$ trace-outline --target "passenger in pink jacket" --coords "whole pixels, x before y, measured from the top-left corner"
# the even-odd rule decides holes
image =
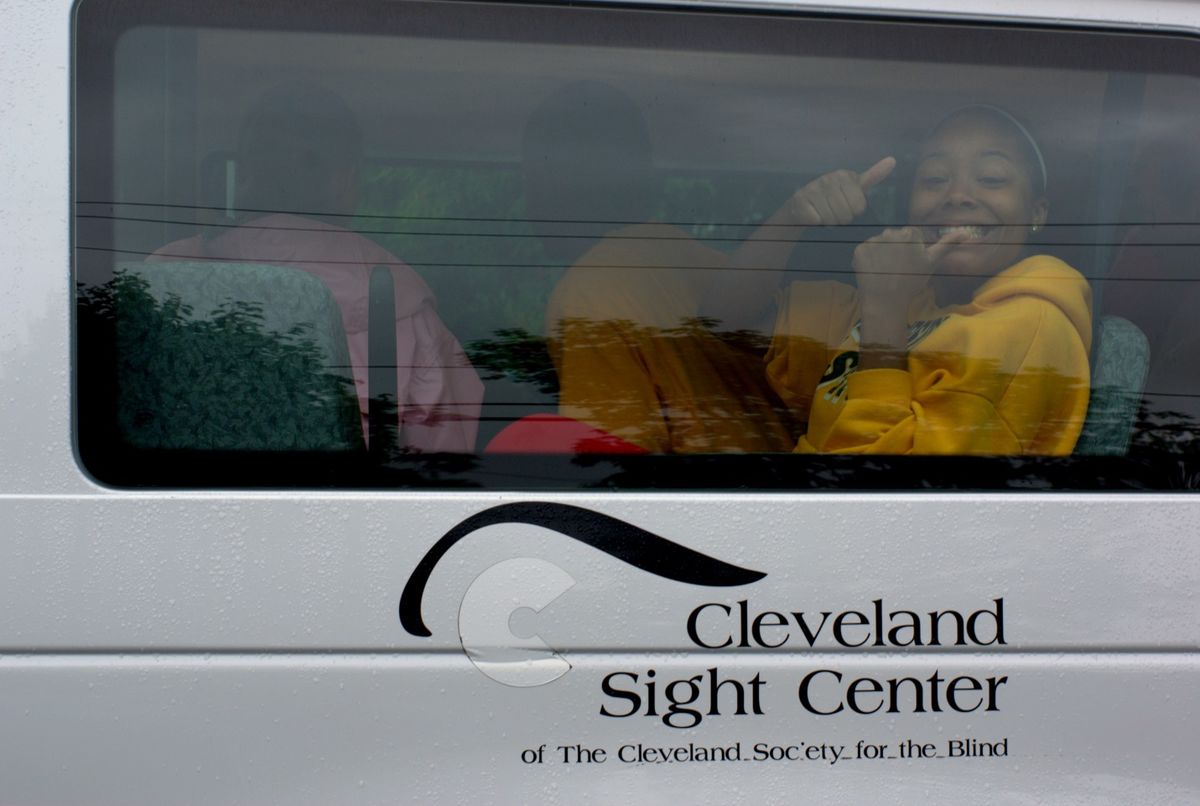
[[[368,405],[368,289],[372,268],[382,265],[391,268],[395,291],[397,386],[402,449],[425,452],[473,452],[484,387],[456,338],[439,319],[432,291],[410,267],[370,240],[333,223],[354,212],[362,137],[351,113],[339,96],[319,88],[290,83],[267,92],[254,108],[242,129],[239,145],[237,204],[244,211],[232,226],[211,227],[201,234],[163,246],[149,261],[208,260],[284,265],[305,271],[325,282],[341,310],[365,434]]]

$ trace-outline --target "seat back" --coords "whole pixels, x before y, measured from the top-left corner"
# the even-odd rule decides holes
[[[1121,317],[1107,315],[1101,317],[1097,326],[1092,362],[1092,384],[1087,415],[1075,452],[1079,455],[1124,456],[1130,443],[1150,364],[1150,349],[1146,336],[1135,324]]]
[[[114,279],[117,347],[117,420],[124,442],[137,448],[257,451],[333,451],[362,449],[363,437],[347,345],[338,306],[325,284],[300,270],[270,265],[220,262],[122,263]]]

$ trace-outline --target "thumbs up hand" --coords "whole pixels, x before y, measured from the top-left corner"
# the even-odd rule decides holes
[[[795,225],[804,226],[835,226],[849,224],[867,209],[867,191],[887,178],[893,172],[897,161],[889,155],[861,173],[843,169],[826,174],[809,183],[794,194],[790,201],[791,216]]]

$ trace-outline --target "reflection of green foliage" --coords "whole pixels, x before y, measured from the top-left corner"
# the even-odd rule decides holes
[[[544,394],[557,395],[559,387],[557,375],[553,366],[545,339],[518,328],[497,330],[491,339],[481,339],[470,342],[466,349],[473,364],[485,380],[504,378],[521,383],[533,385]]]
[[[545,305],[562,269],[546,265],[541,245],[525,220],[520,173],[510,168],[465,168],[384,165],[367,171],[359,209],[358,226],[391,252],[414,267],[430,285],[439,301],[439,314],[451,330],[463,341],[485,336],[495,330],[514,327],[540,332]]]
[[[264,330],[262,304],[228,299],[207,317],[196,317],[192,308],[173,295],[160,302],[153,297],[143,279],[125,274],[80,296],[81,315],[115,319],[118,392],[117,411],[118,427],[128,443],[143,448],[239,450],[337,450],[361,446],[358,409],[349,378],[330,371],[325,357],[303,324],[282,332]]]
[[[439,301],[439,315],[463,343],[489,337],[495,331],[518,329],[540,334],[547,298],[566,267],[551,265],[533,227],[526,222],[520,170],[510,166],[447,167],[435,165],[379,164],[365,170],[356,227],[413,267],[429,283]],[[779,206],[794,189],[792,178],[731,174],[715,176],[664,176],[661,194],[653,207],[657,220],[679,223],[699,238],[733,239],[713,241],[714,247],[730,249]]]
[[[688,177],[668,177],[664,184],[664,192],[656,213],[660,220],[676,223],[692,223],[687,229],[694,235],[700,238],[716,234],[715,215],[718,204],[718,191],[714,181],[706,178]]]
[[[769,177],[731,174],[713,177],[691,176],[669,176],[665,178],[663,194],[655,215],[661,221],[684,224],[683,228],[700,239],[722,239],[711,244],[717,248],[731,250],[779,207],[795,189],[790,177]]]

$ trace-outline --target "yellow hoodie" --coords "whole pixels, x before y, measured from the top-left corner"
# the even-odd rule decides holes
[[[908,369],[854,370],[858,362],[858,300],[854,288],[838,283],[796,283],[783,293],[774,338],[766,358],[768,381],[796,414],[807,418],[808,430],[795,447],[796,452],[899,454],[1066,455],[1073,450],[1085,417],[1089,394],[1088,354],[1091,340],[1091,291],[1084,277],[1057,258],[1040,255],[1025,259],[987,281],[968,304],[937,309],[930,289],[910,305]]]

